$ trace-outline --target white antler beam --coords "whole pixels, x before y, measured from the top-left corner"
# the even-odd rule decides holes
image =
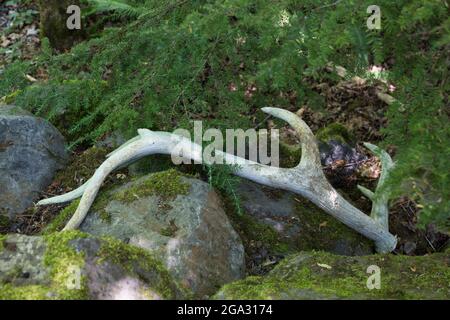
[[[395,249],[397,241],[396,237],[389,233],[387,225],[379,217],[385,216],[385,212],[378,214],[378,210],[388,208],[381,205],[385,199],[380,199],[377,206],[373,205],[372,218],[365,214],[345,200],[328,182],[322,170],[319,151],[313,133],[304,121],[294,114],[286,110],[275,108],[263,108],[263,112],[284,120],[290,124],[300,136],[302,147],[302,159],[297,167],[287,169],[267,166],[216,150],[215,155],[223,158],[225,164],[239,164],[235,171],[236,175],[253,181],[257,183],[294,192],[310,200],[320,208],[359,233],[374,241],[378,252],[389,252]],[[145,156],[153,154],[173,154],[176,149],[179,156],[202,162],[202,148],[187,138],[165,132],[155,132],[145,129],[139,129],[139,136],[129,141],[110,155],[86,184],[66,195],[44,200],[38,203],[39,205],[71,200],[82,195],[80,203],[75,213],[63,230],[77,229],[81,224],[88,212],[103,182],[109,173],[116,169]],[[363,189],[366,195],[371,193]]]

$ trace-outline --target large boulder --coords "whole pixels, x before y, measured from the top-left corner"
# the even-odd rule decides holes
[[[388,254],[382,255],[360,256],[356,257],[340,256],[322,252],[304,252],[289,257],[284,260],[265,277],[250,277],[224,286],[213,298],[218,299],[252,299],[293,299],[297,300],[310,299],[441,299],[448,300],[450,296],[450,252],[414,257]]]
[[[145,250],[125,244],[117,240],[93,237],[77,231],[57,233],[43,237],[33,237],[21,235],[0,236],[0,299],[12,300],[17,299],[96,299],[100,300],[123,299],[137,300],[172,299],[190,298],[190,293],[181,289],[173,279],[160,261]]]
[[[244,249],[240,238],[231,225],[224,211],[219,197],[208,184],[200,180],[183,176],[174,169],[144,176],[118,187],[114,187],[101,193],[80,228],[84,232],[98,236],[109,236],[145,249],[162,259],[170,273],[186,288],[192,290],[196,298],[203,298],[215,292],[224,284],[241,278],[244,274]],[[76,208],[76,202],[60,214],[61,218],[54,220],[59,226],[49,225],[48,231],[58,230]]]
[[[27,209],[39,195],[51,182],[56,171],[62,168],[68,157],[66,151],[64,138],[51,124],[43,119],[31,116],[25,111],[13,106],[0,106],[0,218],[11,218]]]

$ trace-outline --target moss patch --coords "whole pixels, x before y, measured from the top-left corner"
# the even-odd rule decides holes
[[[67,231],[69,232],[55,233],[44,237],[47,247],[44,256],[44,266],[48,268],[50,273],[51,282],[48,286],[38,285],[14,286],[10,284],[0,284],[0,299],[21,300],[50,299],[76,300],[89,298],[85,278],[82,276],[80,280],[80,288],[74,288],[70,286],[74,277],[73,270],[84,267],[84,258],[82,253],[77,253],[69,244],[70,240],[86,237],[86,235],[77,231]]]
[[[17,96],[22,93],[22,90],[16,90],[10,94],[5,96],[1,99],[1,102],[4,102],[6,104],[12,104],[14,103]]]
[[[325,127],[320,129],[316,134],[317,141],[318,140],[326,143],[332,140],[337,141],[342,143],[346,143],[351,144],[354,139],[354,137],[352,136],[344,125],[337,123],[333,123]]]
[[[42,261],[42,267],[47,269],[49,281],[38,285],[14,285],[10,283],[0,283],[0,299],[23,300],[49,299],[66,300],[78,300],[90,298],[86,274],[84,275],[86,259],[99,264],[106,262],[119,266],[129,275],[151,285],[147,292],[142,292],[150,298],[155,298],[155,292],[159,298],[174,299],[182,297],[190,297],[191,293],[179,286],[160,260],[144,249],[126,244],[116,239],[105,237],[91,239],[100,241],[100,248],[93,252],[75,249],[75,242],[90,236],[79,231],[64,231],[43,236],[46,247]],[[77,276],[81,276],[78,287],[74,286],[78,281]]]
[[[4,248],[4,243],[7,237],[8,236],[0,234],[0,252],[2,252]]]
[[[8,217],[7,216],[2,214],[1,209],[0,210],[0,230],[6,230],[8,229],[10,225],[10,221]]]
[[[301,154],[302,154],[300,145],[293,145],[281,142],[280,143],[279,147],[280,157],[280,167],[285,168],[292,168],[298,165],[301,159]]]
[[[86,279],[82,276],[80,289],[71,289],[67,287],[73,277],[73,272],[74,268],[82,269],[84,265],[85,261],[83,253],[79,253],[71,247],[69,242],[75,239],[86,238],[87,235],[78,231],[64,231],[66,232],[54,233],[45,237],[47,248],[44,258],[44,264],[52,269],[50,273],[53,281],[53,287],[57,288],[58,295],[63,299],[83,299],[87,298],[88,294],[87,290]]]
[[[80,202],[80,200],[79,199],[74,201],[60,212],[51,222],[51,223],[46,226],[42,232],[43,235],[46,235],[62,230],[66,224],[68,222],[75,212]]]
[[[79,187],[79,182],[78,180],[82,178],[86,181],[94,174],[96,169],[105,161],[106,157],[110,150],[103,148],[92,147],[81,154],[77,155],[71,163],[63,170],[58,173],[55,178],[55,183],[60,184],[66,187],[71,188],[75,188]]]
[[[321,252],[301,253],[285,259],[266,277],[252,277],[227,285],[217,294],[215,298],[238,299],[306,299],[329,298],[380,299],[446,299],[450,297],[449,288],[450,278],[449,255],[437,254],[432,256],[412,257],[388,255],[377,255],[361,257],[343,257]],[[370,275],[366,271],[370,265],[380,266],[381,272],[381,288],[371,290],[367,289],[367,280]]]
[[[22,286],[17,287],[10,284],[0,285],[0,300],[44,300],[49,299],[49,288],[45,286],[36,285]]]
[[[171,220],[168,226],[160,231],[160,234],[164,236],[171,237],[171,238],[175,236],[178,230],[179,229],[177,225],[176,225],[174,220]]]
[[[151,275],[152,291],[156,292],[165,299],[174,299],[177,293],[182,291],[187,297],[190,294],[180,287],[169,273],[161,261],[149,252],[141,248],[126,244],[116,239],[109,237],[102,237],[102,245],[97,254],[98,259],[96,263],[101,263],[105,261],[109,261],[115,264],[122,266],[129,274],[134,276],[143,273],[147,276]]]
[[[153,195],[157,195],[164,199],[171,199],[181,194],[186,195],[189,190],[189,184],[182,181],[182,174],[175,169],[171,169],[166,171],[152,174],[147,178],[137,183],[133,186],[115,194],[113,196],[112,200],[116,200],[125,203],[130,203],[142,197]]]
[[[303,226],[310,231],[301,233],[297,241],[297,248],[304,251],[311,250],[321,250],[328,251],[333,250],[337,241],[342,240],[352,244],[352,246],[358,245],[369,253],[373,246],[372,242],[355,231],[345,225],[333,217],[320,210],[319,208],[309,201],[300,197],[296,197],[296,213]]]
[[[294,248],[290,247],[287,243],[283,241],[278,233],[269,225],[257,222],[255,219],[250,216],[246,215],[241,216],[237,217],[240,231],[244,234],[247,241],[259,241],[263,243],[272,253],[279,254],[285,254],[294,252]]]

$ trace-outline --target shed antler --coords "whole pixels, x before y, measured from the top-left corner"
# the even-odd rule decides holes
[[[378,252],[389,252],[395,249],[397,241],[396,237],[389,233],[387,222],[387,198],[378,196],[366,189],[360,188],[374,203],[372,210],[372,218],[365,214],[345,200],[328,182],[322,170],[319,152],[315,137],[306,123],[294,114],[286,110],[275,108],[262,108],[263,112],[286,121],[291,125],[300,136],[302,148],[302,157],[300,163],[294,168],[284,168],[272,167],[248,160],[217,150],[214,155],[223,159],[225,164],[235,163],[239,165],[235,170],[236,175],[253,181],[257,183],[294,192],[310,200],[320,208],[356,231],[374,241]],[[77,229],[83,221],[107,175],[116,169],[151,154],[173,154],[176,149],[180,156],[197,161],[202,161],[202,148],[185,137],[165,132],[155,132],[145,129],[139,129],[139,136],[129,141],[112,153],[96,171],[90,180],[78,189],[64,195],[43,200],[37,205],[65,202],[82,196],[80,203],[75,213],[63,230]],[[377,147],[367,144],[368,148],[375,152],[381,152]],[[383,169],[390,169],[392,162],[389,155],[383,153],[390,161],[388,167]],[[389,172],[383,172],[382,181]]]

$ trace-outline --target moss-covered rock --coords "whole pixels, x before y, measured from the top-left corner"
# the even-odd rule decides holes
[[[319,208],[309,201],[300,197],[295,197],[295,213],[298,220],[302,227],[302,229],[297,240],[297,248],[304,251],[315,250],[327,251],[335,254],[352,256],[353,255],[366,255],[374,252],[373,244],[371,241],[328,214],[320,210]]]
[[[100,192],[90,211],[80,227],[82,231],[97,236],[108,236],[144,248],[164,261],[168,270],[183,287],[193,291],[195,298],[203,298],[212,294],[224,284],[241,278],[244,274],[244,251],[241,240],[232,227],[222,207],[221,200],[207,183],[184,175],[174,169],[166,171],[150,174],[106,189]],[[47,228],[47,232],[60,231],[76,209],[78,203],[74,203],[62,211],[59,215]]]
[[[295,194],[261,186],[244,180],[240,185],[238,190],[241,197],[242,206],[246,214],[234,218],[236,224],[248,246],[255,243],[260,242],[259,249],[252,254],[253,248],[247,248],[247,254],[261,255],[260,251],[266,251],[268,255],[279,256],[300,251],[321,250],[343,255],[362,255],[371,254],[373,250],[371,241],[367,239],[324,212],[320,210],[317,206]]]
[[[284,260],[265,277],[250,277],[240,281],[226,285],[213,297],[217,299],[450,299],[450,255],[446,253],[435,254],[428,256],[413,257],[390,255],[392,254],[353,257],[339,256],[322,252],[304,252],[289,257]],[[380,289],[367,284],[373,284],[374,271],[368,271],[369,266],[380,267]]]
[[[190,293],[180,288],[165,268],[162,262],[146,251],[109,238],[96,238],[77,231],[71,231],[51,234],[44,237],[31,237],[19,235],[8,235],[3,241],[4,249],[0,251],[0,299],[174,299],[190,297]]]

